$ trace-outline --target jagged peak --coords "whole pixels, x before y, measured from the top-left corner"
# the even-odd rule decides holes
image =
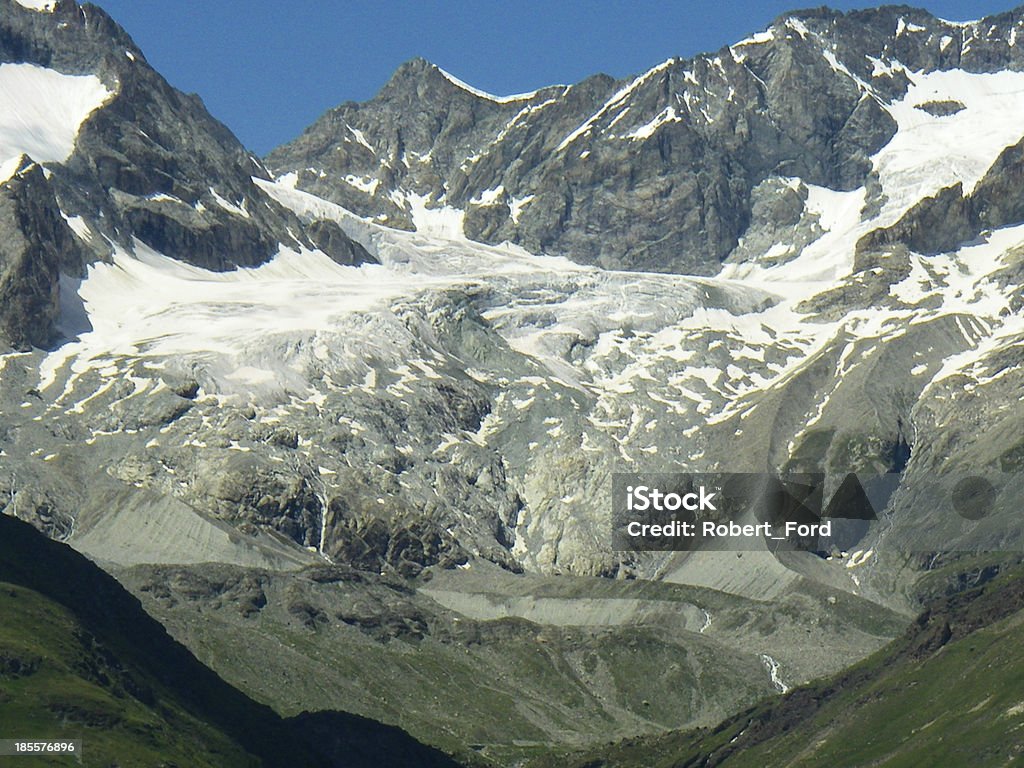
[[[36,45],[29,47],[10,46],[0,40],[0,61],[32,63],[72,74],[90,73],[109,68],[109,64],[120,60],[128,63],[145,62],[145,56],[129,34],[102,7],[89,3],[80,4],[75,0],[0,0],[0,38],[13,35],[14,40],[26,35],[36,40]]]
[[[784,27],[794,20],[815,25],[823,22],[830,24],[846,20],[862,24],[881,23],[892,28],[897,35],[902,31],[907,31],[908,26],[915,25],[928,27],[967,28],[990,22],[996,22],[1024,15],[1024,6],[972,20],[957,21],[940,18],[924,8],[905,4],[888,4],[875,7],[842,11],[825,6],[793,10],[779,15],[769,27],[776,28]]]
[[[454,84],[447,78],[442,75],[440,69],[431,62],[421,57],[415,57],[404,62],[396,68],[389,79],[377,94],[376,99],[385,99],[401,94],[425,84],[448,91],[455,91]]]
[[[782,14],[775,19],[772,26],[783,24],[788,20],[793,19],[804,21],[825,21],[829,22],[845,18],[855,19],[890,18],[895,19],[900,16],[935,20],[940,21],[935,16],[925,9],[904,4],[899,5],[891,4],[862,9],[843,11],[826,6],[798,9]]]

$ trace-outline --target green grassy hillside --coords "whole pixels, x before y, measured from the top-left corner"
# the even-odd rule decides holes
[[[456,767],[456,763],[439,751],[421,745],[399,729],[345,713],[323,712],[285,719],[227,684],[180,645],[112,578],[69,547],[48,540],[26,524],[0,514],[0,738],[82,739],[84,766],[175,766],[228,768],[236,766]],[[17,758],[18,766],[71,764],[73,757]]]
[[[84,758],[89,765],[152,766],[166,764],[220,767],[257,765],[259,761],[226,734],[192,716],[171,696],[143,675],[134,674],[90,634],[72,613],[39,593],[8,583],[0,583],[0,729],[4,738],[60,739],[75,738],[85,741]],[[67,756],[47,758],[19,758],[18,765],[68,765],[75,761]]]

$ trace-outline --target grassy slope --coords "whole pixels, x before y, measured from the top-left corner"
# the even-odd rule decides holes
[[[536,766],[586,766],[590,768],[664,768],[682,766],[750,768],[883,765],[893,768],[925,766],[1001,766],[1015,764],[1024,757],[1024,642],[1024,571],[1016,569],[983,586],[935,602],[901,638],[846,672],[751,709],[715,728],[621,742],[598,752],[537,761]]]
[[[69,547],[50,541],[20,521],[0,514],[0,686],[0,738],[43,737],[83,738],[85,765],[151,766],[155,765],[220,766],[248,765],[289,766],[456,767],[454,762],[438,751],[422,746],[400,730],[345,713],[327,712],[285,719],[231,687],[172,639],[114,579]]]
[[[166,762],[199,767],[255,766],[258,761],[222,732],[194,718],[156,685],[123,669],[78,622],[73,614],[39,593],[7,583],[0,583],[0,728],[4,737],[43,739],[76,738],[85,741],[84,757],[88,765],[159,765]],[[63,756],[50,758],[21,758],[18,765],[67,765],[73,761]]]

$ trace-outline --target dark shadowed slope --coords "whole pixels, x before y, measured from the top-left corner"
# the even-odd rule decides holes
[[[442,753],[419,744],[401,730],[351,715],[336,712],[305,715],[287,720],[228,685],[181,646],[113,579],[69,547],[50,541],[26,524],[0,514],[0,719],[4,738],[82,738],[87,764],[221,766],[414,766],[456,768],[457,764]]]

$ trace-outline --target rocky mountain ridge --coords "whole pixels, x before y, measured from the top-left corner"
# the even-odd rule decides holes
[[[76,81],[91,80],[103,95],[101,108],[86,112],[72,134],[75,150],[50,156],[46,132],[62,129],[60,107],[39,108],[44,139],[40,148],[28,135],[21,146],[4,146],[5,151],[45,165],[45,179],[34,182],[46,190],[35,194],[58,201],[64,222],[25,223],[28,217],[47,217],[46,200],[23,201],[20,215],[4,217],[5,234],[30,238],[38,231],[37,250],[60,244],[60,271],[71,277],[83,278],[90,263],[111,258],[115,244],[130,248],[136,238],[180,260],[219,271],[265,263],[283,246],[324,248],[341,263],[360,263],[367,255],[327,222],[306,231],[293,215],[278,206],[256,187],[251,178],[270,178],[260,162],[245,150],[225,127],[209,115],[199,98],[178,92],[150,67],[128,35],[96,6],[62,2],[41,13],[13,0],[0,2],[0,60],[9,68],[6,110],[11,121],[49,95],[65,93]],[[15,346],[47,346],[57,338],[55,322],[56,273],[51,269],[29,281],[6,277],[13,300],[5,305],[5,337]],[[13,251],[3,253],[1,273],[17,268],[18,256]],[[29,312],[20,305],[50,301],[49,312]],[[16,136],[18,125],[4,127]]]
[[[300,137],[269,154],[268,167],[297,186],[389,226],[423,227],[421,208],[451,208],[463,214],[457,231],[482,242],[510,241],[538,251],[612,268],[712,274],[737,249],[754,220],[754,208],[773,177],[800,177],[804,182],[839,190],[854,190],[873,179],[870,158],[890,140],[897,127],[885,107],[906,95],[910,74],[957,70],[978,73],[1021,69],[1024,58],[1013,43],[1022,18],[1013,11],[972,24],[951,23],[902,5],[843,14],[825,9],[783,15],[766,30],[712,54],[669,60],[636,77],[618,81],[600,74],[573,86],[554,86],[521,96],[499,98],[478,92],[421,58],[403,64],[375,98],[364,104],[346,103],[328,112]]]

